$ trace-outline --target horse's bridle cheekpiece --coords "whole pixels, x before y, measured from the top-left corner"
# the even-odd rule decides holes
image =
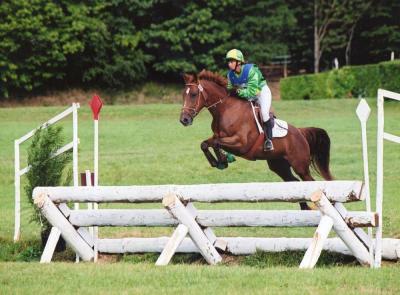
[[[208,103],[207,99],[208,97],[207,93],[204,91],[204,87],[199,83],[200,84],[192,83],[186,83],[185,86],[193,86],[197,86],[197,87],[199,91],[197,101],[195,108],[185,107],[186,101],[182,108],[182,112],[185,110],[189,110],[193,113],[191,114],[192,118],[193,118],[198,115],[199,112],[196,111],[200,103],[201,96],[201,94],[203,98],[205,103],[204,104],[207,109],[209,109],[223,102],[224,98],[220,99],[216,102],[210,105],[207,105]],[[187,96],[188,95],[190,91],[190,88],[188,87],[186,91]]]

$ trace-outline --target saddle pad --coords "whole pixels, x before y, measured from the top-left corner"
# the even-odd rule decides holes
[[[273,137],[283,137],[287,135],[288,131],[288,123],[285,121],[278,119],[275,118],[275,122],[274,126],[272,130]]]

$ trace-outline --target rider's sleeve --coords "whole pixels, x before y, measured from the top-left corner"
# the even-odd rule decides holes
[[[255,97],[260,92],[259,83],[259,79],[258,74],[254,67],[250,70],[246,88],[243,88],[239,89],[238,94],[240,97],[249,99]]]
[[[233,87],[230,81],[229,76],[227,79],[228,83],[227,81],[227,90],[232,90]]]

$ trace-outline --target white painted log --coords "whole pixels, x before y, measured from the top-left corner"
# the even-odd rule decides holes
[[[63,203],[62,203],[57,206],[58,208],[65,217],[67,218],[69,217],[71,213],[71,209],[69,208],[67,204]]]
[[[60,237],[61,233],[61,231],[56,227],[52,227],[46,243],[45,247],[41,256],[40,263],[50,263],[52,259],[54,252]]]
[[[163,266],[168,264],[172,258],[176,251],[176,250],[184,239],[188,233],[189,231],[188,227],[182,224],[179,224],[172,235],[169,239],[159,257],[156,262],[157,267],[158,266]]]
[[[170,193],[174,193],[178,195],[183,195],[187,199],[194,202],[220,202],[231,201],[238,202],[287,201],[291,202],[310,201],[310,195],[317,190],[323,190],[330,201],[345,202],[363,200],[363,183],[360,181],[311,181],[307,182],[246,183],[218,184],[182,185],[160,185],[138,186],[108,186],[86,187],[38,187],[34,189],[33,196],[43,193],[48,194],[51,200],[55,202],[134,202],[160,202],[164,196]]]
[[[364,230],[360,228],[355,228],[354,224],[352,229],[355,234],[360,240],[368,249],[370,255],[371,267],[373,267],[372,263],[374,260],[373,252],[374,248],[373,242],[372,233],[371,234],[372,229],[370,226],[368,229],[368,234],[364,232]],[[349,217],[349,213],[346,209],[342,203],[335,203],[334,206],[338,211],[340,215],[344,218],[347,224],[349,225],[349,218],[351,221],[352,219],[356,226],[359,221]],[[374,213],[375,217],[374,227],[375,226],[377,226],[379,221],[378,214]]]
[[[280,210],[198,210],[196,221],[203,227],[255,226],[284,227],[311,227],[318,226],[321,216],[320,211]],[[160,209],[102,209],[98,210],[75,210],[71,212],[69,220],[73,225],[81,227],[97,226],[175,226],[179,223],[169,215],[168,210]],[[377,220],[377,216],[374,212],[370,213],[359,211],[350,211],[346,213],[345,221],[352,227],[358,227],[375,226]]]
[[[92,260],[94,255],[93,250],[84,240],[78,233],[75,229],[58,209],[46,195],[42,194],[35,197],[34,202],[35,204],[53,227],[57,227],[61,232],[61,234],[65,241],[68,242],[73,249],[83,260],[88,261]]]
[[[227,242],[227,253],[234,255],[247,255],[254,254],[258,251],[271,252],[296,251],[303,251],[307,250],[312,241],[312,238],[266,238],[244,237],[222,237],[218,238]],[[161,253],[170,237],[158,237],[156,238],[134,238],[112,239],[99,239],[99,252],[111,254],[136,253]],[[400,239],[391,239],[387,238],[383,240],[383,258],[386,260],[400,260]],[[352,254],[340,238],[328,238],[323,246],[323,250],[330,252],[353,256]],[[185,238],[177,249],[176,253],[198,253],[199,251],[190,238]]]
[[[312,194],[311,199],[322,213],[332,218],[333,222],[333,227],[338,236],[340,237],[350,250],[356,258],[363,266],[366,265],[370,266],[370,257],[367,249],[358,239],[345,222],[337,210],[333,206],[330,202],[326,197],[322,191],[318,191]]]
[[[320,223],[313,237],[309,247],[306,252],[300,265],[300,268],[306,268],[310,269],[314,267],[317,262],[319,258],[324,244],[332,228],[333,224],[333,219],[328,216],[323,215],[321,219]]]
[[[163,199],[163,204],[168,210],[172,216],[179,220],[180,223],[185,225],[189,229],[189,234],[191,238],[198,248],[200,252],[209,264],[216,264],[223,260],[219,254],[214,247],[207,238],[200,227],[195,220],[188,210],[187,210],[179,199],[176,194],[167,194]]]
[[[77,229],[77,231],[79,234],[90,247],[94,247],[94,239],[92,235],[88,229],[81,227]]]
[[[172,258],[176,250],[188,233],[189,231],[188,227],[182,224],[179,224],[178,226],[167,243],[164,249],[157,260],[156,263],[157,266],[163,266],[168,264]],[[186,208],[193,218],[196,218],[197,211],[193,204],[189,203],[186,207]]]

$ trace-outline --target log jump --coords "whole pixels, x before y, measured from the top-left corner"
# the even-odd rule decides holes
[[[100,253],[133,253],[154,252],[161,253],[156,265],[167,265],[175,252],[200,252],[209,264],[218,264],[222,259],[219,252],[241,255],[254,253],[257,249],[264,251],[307,250],[300,267],[313,268],[322,250],[326,250],[355,256],[361,265],[372,265],[367,246],[370,242],[361,227],[378,227],[379,216],[375,212],[355,211],[346,211],[342,203],[361,201],[365,200],[363,183],[359,181],[313,181],[311,182],[254,183],[179,185],[69,187],[36,187],[33,193],[34,202],[56,230],[50,236],[41,262],[50,262],[55,245],[60,235],[69,243],[83,261],[92,261],[95,255],[94,244]],[[236,227],[317,227],[317,233],[313,238],[234,238],[216,237],[211,228],[216,227]],[[91,226],[161,226],[176,227],[172,237],[116,239],[95,239],[90,236],[86,228]],[[311,211],[289,210],[197,210],[193,202],[213,203],[224,202],[299,202],[302,201],[314,202],[319,210]],[[66,206],[67,202],[124,203],[147,203],[162,202],[166,209],[119,209],[73,210]],[[388,245],[383,254],[385,258],[394,259],[400,244],[383,240],[384,245]],[[340,238],[330,239],[326,238],[332,228]],[[335,204],[342,205],[336,209]]]

